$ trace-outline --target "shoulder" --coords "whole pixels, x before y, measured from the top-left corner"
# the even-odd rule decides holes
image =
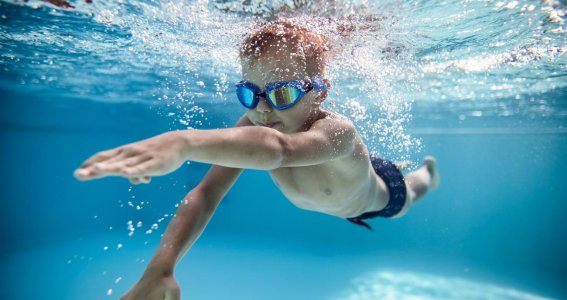
[[[322,111],[322,115],[311,125],[310,130],[321,130],[330,131],[334,132],[338,134],[354,134],[356,131],[355,127],[351,120],[346,117],[339,114],[325,111]]]

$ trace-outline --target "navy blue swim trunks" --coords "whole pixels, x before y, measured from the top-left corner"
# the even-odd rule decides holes
[[[372,230],[371,226],[364,222],[363,220],[378,217],[391,217],[399,213],[405,204],[407,192],[403,175],[393,163],[376,156],[371,155],[370,157],[371,163],[376,173],[385,183],[388,188],[389,194],[389,199],[386,207],[379,211],[366,212],[356,217],[346,219],[353,223],[367,228]]]

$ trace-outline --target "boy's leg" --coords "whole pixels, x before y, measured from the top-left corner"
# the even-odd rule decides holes
[[[410,173],[404,177],[406,184],[410,191],[408,191],[411,195],[413,202],[417,201],[419,199],[425,195],[428,191],[436,188],[439,184],[439,176],[437,168],[437,163],[435,159],[431,156],[426,156],[424,159],[423,165],[418,169]]]
[[[407,192],[406,201],[401,211],[391,218],[398,218],[404,216],[418,199],[424,196],[427,192],[436,188],[439,183],[439,178],[436,159],[431,156],[426,156],[421,167],[405,176],[403,177],[406,184]]]

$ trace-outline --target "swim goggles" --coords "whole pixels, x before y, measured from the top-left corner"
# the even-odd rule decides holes
[[[326,85],[321,81],[315,80],[311,82],[307,82],[300,80],[294,80],[282,82],[268,83],[264,92],[263,93],[259,87],[247,81],[243,80],[236,84],[237,92],[237,96],[242,105],[249,109],[255,108],[259,104],[260,97],[264,97],[273,108],[277,110],[284,110],[289,108],[296,104],[303,96],[313,89],[322,91],[326,91],[327,89]]]

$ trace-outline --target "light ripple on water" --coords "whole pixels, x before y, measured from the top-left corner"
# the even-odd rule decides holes
[[[353,280],[353,287],[338,296],[330,299],[335,300],[373,300],[377,299],[392,300],[428,300],[451,299],[505,299],[540,300],[549,299],[540,296],[515,289],[471,281],[455,277],[445,277],[427,274],[412,273],[406,272],[388,272],[382,271],[363,275]]]
[[[332,95],[325,105],[330,109],[344,113],[355,121],[370,149],[393,158],[404,159],[421,149],[420,142],[406,132],[414,102],[424,107],[448,103],[474,101],[475,109],[464,116],[477,117],[494,113],[504,116],[529,112],[547,116],[564,113],[566,104],[533,96],[566,87],[567,43],[565,36],[565,8],[557,1],[411,1],[314,1],[250,1],[243,6],[241,1],[95,1],[91,5],[77,0],[75,9],[60,9],[39,1],[0,3],[1,46],[0,69],[2,89],[32,91],[39,95],[46,91],[54,92],[61,99],[86,99],[111,102],[132,101],[162,105],[174,124],[197,128],[203,126],[208,105],[235,105],[232,84],[240,79],[236,45],[255,23],[267,16],[279,15],[288,17],[330,37],[338,50],[329,68],[329,76],[333,83]],[[337,27],[346,25],[356,29],[349,39],[337,39]],[[502,99],[515,99],[528,108],[514,110],[508,105],[500,105]],[[303,4],[301,8],[287,9],[295,3]],[[461,104],[453,106],[458,113]]]

